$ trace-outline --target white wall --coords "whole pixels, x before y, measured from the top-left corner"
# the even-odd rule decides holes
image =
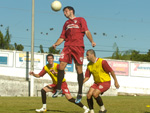
[[[150,94],[150,70],[150,63],[144,62],[138,62],[114,60],[108,59],[104,59],[108,61],[108,62],[114,70],[115,71],[116,71],[117,78],[119,82],[120,86],[119,90],[117,90],[118,92],[133,93]],[[11,51],[1,50],[0,51],[0,60],[3,60],[3,57],[6,57],[7,61],[0,61],[0,75],[8,76],[23,77],[25,78],[26,76],[26,52]],[[46,63],[46,55],[48,54],[35,53],[35,67],[34,72],[38,74]],[[74,67],[71,68],[73,68],[73,72],[66,72],[66,73],[65,77],[67,81],[73,82],[77,82],[77,75]],[[88,62],[85,57],[84,61],[83,70],[84,74],[85,73],[86,67]],[[93,84],[93,80],[92,75],[91,77],[85,84],[85,85],[89,85]],[[46,74],[43,78],[44,79],[50,79],[49,75]],[[112,87],[114,87],[114,82],[112,78]],[[30,55],[29,58],[30,60]],[[30,61],[29,64],[30,66]]]

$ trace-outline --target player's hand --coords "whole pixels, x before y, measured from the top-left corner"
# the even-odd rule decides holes
[[[115,86],[118,90],[120,86],[118,83],[118,82],[115,82]]]
[[[57,74],[57,72],[55,70],[51,69],[50,70],[52,74]]]
[[[94,42],[92,42],[92,47],[95,47],[96,45],[96,43]]]
[[[54,44],[52,46],[55,50],[57,45],[55,44]]]
[[[30,70],[29,74],[34,76],[35,73],[31,71]]]

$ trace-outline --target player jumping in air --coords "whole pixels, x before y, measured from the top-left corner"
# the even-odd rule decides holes
[[[84,56],[84,43],[83,38],[85,34],[91,43],[93,47],[97,45],[96,44],[93,40],[92,36],[89,30],[88,29],[87,24],[85,19],[81,17],[76,17],[75,15],[75,11],[73,7],[69,6],[68,6],[63,9],[64,13],[64,14],[68,19],[65,23],[63,27],[63,29],[59,39],[53,45],[54,48],[59,45],[64,41],[65,41],[63,50],[62,50],[59,61],[60,61],[60,64],[58,72],[58,81],[56,93],[52,96],[56,98],[61,91],[61,88],[62,80],[64,77],[64,70],[68,62],[70,64],[72,63],[72,59],[74,59],[76,71],[77,71],[77,77],[79,89],[78,90],[78,94],[76,99],[76,103],[79,103],[81,100],[82,96],[82,92],[83,78],[84,80],[83,74],[82,67]]]

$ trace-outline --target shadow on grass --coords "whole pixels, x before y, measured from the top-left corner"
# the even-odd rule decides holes
[[[146,113],[150,113],[150,112],[143,112]]]
[[[66,111],[58,110],[47,110],[48,113],[49,111],[52,112],[64,112]]]
[[[66,111],[58,110],[47,110],[47,112],[64,112]],[[27,110],[19,110],[22,111],[35,111],[35,109],[29,109]]]

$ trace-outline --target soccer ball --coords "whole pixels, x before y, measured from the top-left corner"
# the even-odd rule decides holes
[[[51,7],[53,11],[57,11],[61,10],[62,5],[60,1],[56,0],[52,2]]]

